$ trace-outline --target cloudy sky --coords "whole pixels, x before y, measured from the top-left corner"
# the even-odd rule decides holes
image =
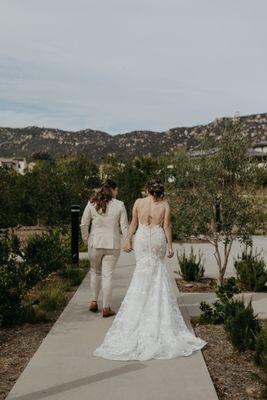
[[[49,0],[0,0],[0,126],[20,127],[34,125],[74,130],[89,128],[102,130],[112,133],[120,133],[137,129],[149,129],[159,131],[178,126],[189,126],[210,121],[217,117],[267,112],[267,0]]]

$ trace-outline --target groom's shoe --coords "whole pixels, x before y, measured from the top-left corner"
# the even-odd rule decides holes
[[[96,301],[92,301],[89,307],[89,310],[96,313],[97,311],[98,313],[98,305]]]
[[[103,308],[102,311],[102,315],[104,318],[112,316],[116,314],[116,312],[110,309],[112,308],[108,307],[107,308]]]

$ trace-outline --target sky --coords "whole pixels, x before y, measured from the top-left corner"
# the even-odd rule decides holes
[[[224,116],[255,114],[267,112],[267,0],[261,0],[35,0],[0,0],[0,126],[18,127],[39,126],[71,130],[90,129],[102,130],[113,134],[142,129],[160,131],[175,127],[203,124]]]

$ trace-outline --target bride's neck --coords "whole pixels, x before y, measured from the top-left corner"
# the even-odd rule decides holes
[[[157,201],[153,195],[149,194],[148,193],[147,198],[151,198],[150,199],[154,201],[152,202],[157,202]]]

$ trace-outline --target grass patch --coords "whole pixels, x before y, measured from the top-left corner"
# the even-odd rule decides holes
[[[59,276],[65,279],[68,283],[70,287],[73,286],[79,286],[83,280],[87,272],[88,268],[86,268],[84,264],[82,267],[78,267],[70,265],[67,265],[65,269],[60,271],[59,274]]]
[[[67,302],[66,294],[65,294],[67,287],[65,283],[57,282],[53,282],[41,289],[39,296],[39,305],[43,310],[48,311],[52,311],[57,310],[63,307]]]

